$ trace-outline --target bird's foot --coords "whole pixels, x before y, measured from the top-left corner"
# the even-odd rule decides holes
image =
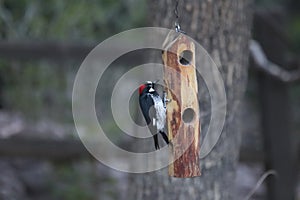
[[[160,148],[159,144],[155,144],[155,149],[157,150],[161,149]]]

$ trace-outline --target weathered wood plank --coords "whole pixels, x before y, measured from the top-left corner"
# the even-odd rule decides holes
[[[189,177],[200,176],[201,174],[199,164],[199,148],[200,126],[200,120],[198,100],[197,96],[198,90],[195,65],[195,48],[194,43],[189,40],[186,36],[180,35],[176,40],[163,54],[163,60],[165,65],[164,70],[164,81],[166,86],[167,98],[172,100],[167,105],[167,120],[168,132],[171,143],[170,159],[175,160],[169,167],[169,175],[171,176],[184,178]]]

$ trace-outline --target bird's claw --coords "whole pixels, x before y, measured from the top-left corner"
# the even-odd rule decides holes
[[[156,151],[157,150],[161,149],[160,148],[158,144],[156,145],[155,146]]]
[[[172,101],[172,99],[165,99],[165,102],[168,103]]]

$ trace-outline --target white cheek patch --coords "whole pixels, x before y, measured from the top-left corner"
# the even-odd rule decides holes
[[[149,90],[149,92],[154,92],[155,90],[151,87]]]

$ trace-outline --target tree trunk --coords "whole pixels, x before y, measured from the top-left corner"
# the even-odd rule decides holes
[[[169,177],[167,168],[154,172],[138,175],[132,175],[132,182],[129,192],[130,199],[187,199],[191,200],[196,199],[203,199],[208,200],[213,199],[232,200],[236,196],[234,190],[235,170],[237,162],[240,143],[239,124],[239,104],[246,86],[247,76],[248,52],[248,42],[250,37],[251,11],[251,0],[225,0],[221,1],[201,0],[184,0],[179,3],[180,26],[190,36],[200,43],[208,52],[214,60],[218,67],[222,75],[226,91],[227,101],[227,111],[226,120],[221,137],[214,149],[209,155],[200,161],[202,173],[202,177],[188,178],[185,179]],[[172,0],[149,0],[150,19],[153,26],[165,27],[173,29],[175,19],[174,10],[176,1]],[[209,95],[203,88],[202,90],[199,83],[200,108],[200,112],[205,113],[210,113],[210,99]],[[209,116],[201,116],[201,134],[204,134],[209,122]]]

